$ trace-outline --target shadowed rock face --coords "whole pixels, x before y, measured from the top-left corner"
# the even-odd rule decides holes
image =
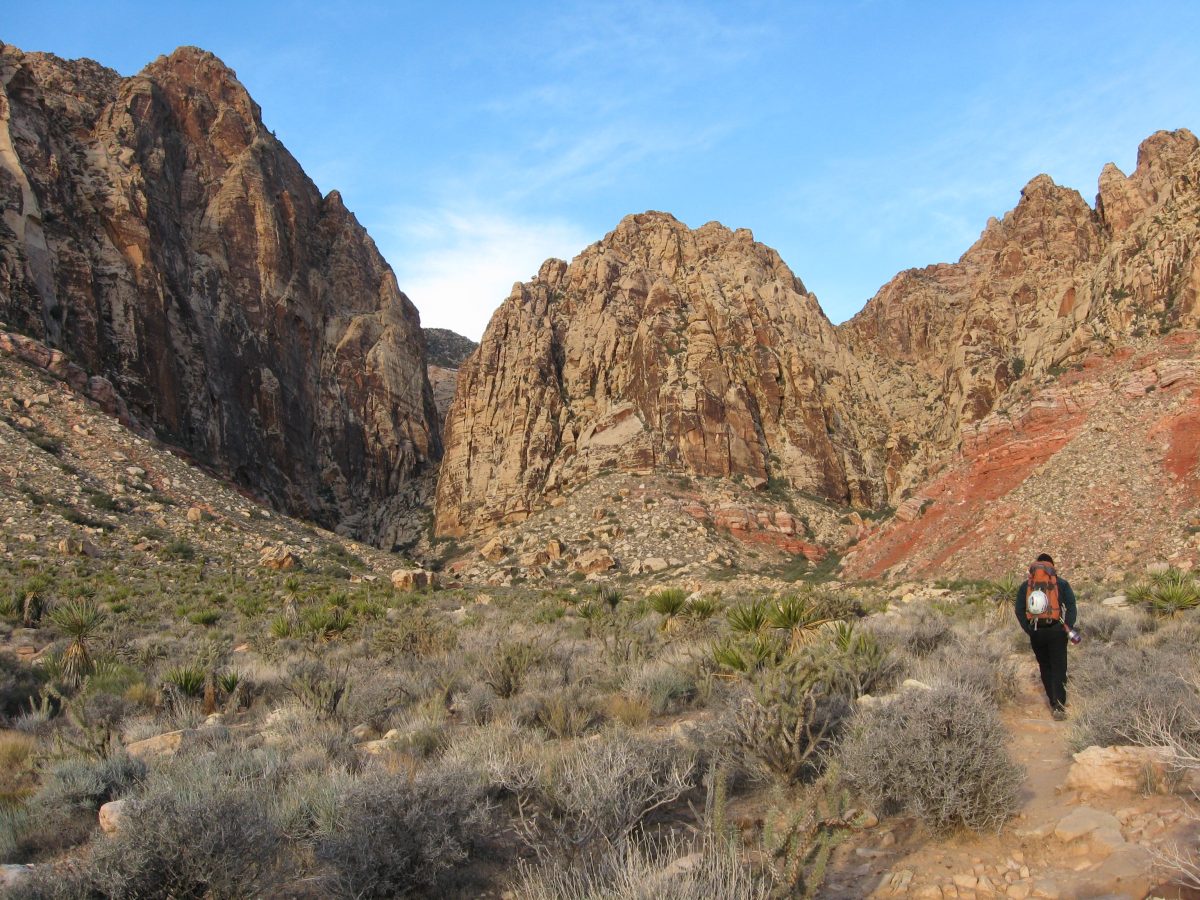
[[[639,472],[664,471],[739,478],[761,483],[774,476],[839,500],[868,505],[882,500],[879,459],[859,448],[882,443],[869,385],[865,385],[816,302],[773,250],[754,242],[751,234],[712,223],[693,231],[665,213],[632,216],[570,263],[547,261],[534,281],[517,287],[494,316],[476,354],[463,366],[444,434],[447,449],[438,487],[437,528],[440,534],[462,534],[496,522],[521,520],[550,496],[605,470]]]
[[[288,511],[388,547],[414,535],[408,512],[422,497],[421,478],[441,454],[417,313],[368,236],[334,191],[323,198],[296,161],[262,124],[259,109],[229,69],[209,53],[184,47],[128,79],[87,60],[69,61],[0,47],[0,318],[66,352],[87,369],[110,379],[138,416],[162,434]]]

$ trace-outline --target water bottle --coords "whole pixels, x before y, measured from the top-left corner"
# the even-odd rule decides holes
[[[1082,634],[1076,629],[1070,626],[1067,626],[1068,637],[1071,644],[1078,645],[1082,640]]]

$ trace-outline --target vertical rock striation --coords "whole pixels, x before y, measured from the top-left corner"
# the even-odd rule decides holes
[[[162,434],[288,511],[389,547],[414,536],[411,508],[421,500],[422,480],[441,453],[417,310],[398,288],[393,274],[337,192],[323,196],[280,142],[263,125],[259,109],[229,68],[205,51],[183,47],[128,79],[87,60],[70,61],[0,45],[0,318],[68,353],[85,368],[108,377],[139,416]]]

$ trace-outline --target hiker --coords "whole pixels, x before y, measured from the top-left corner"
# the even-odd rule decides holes
[[[1028,579],[1020,585],[1016,595],[1015,610],[1018,622],[1027,634],[1039,666],[1041,678],[1055,720],[1066,719],[1067,640],[1078,641],[1078,635],[1074,630],[1077,614],[1076,598],[1069,583],[1056,574],[1053,557],[1043,552],[1030,567]]]

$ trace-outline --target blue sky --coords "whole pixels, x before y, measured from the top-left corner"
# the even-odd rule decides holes
[[[749,229],[783,256],[836,323],[850,317],[899,269],[958,259],[992,216],[1010,210],[1027,180],[1044,171],[1093,202],[1100,168],[1110,160],[1130,172],[1139,142],[1158,128],[1200,128],[1200,8],[1195,2],[853,2],[598,2],[287,3],[43,2],[5,9],[0,38],[24,49],[91,57],[128,75],[180,44],[209,48],[237,71],[274,129],[324,193],[336,187],[375,239],[428,326],[448,327],[477,339],[514,281],[528,280],[546,256],[570,258],[633,211],[666,209],[694,228],[710,220]]]

